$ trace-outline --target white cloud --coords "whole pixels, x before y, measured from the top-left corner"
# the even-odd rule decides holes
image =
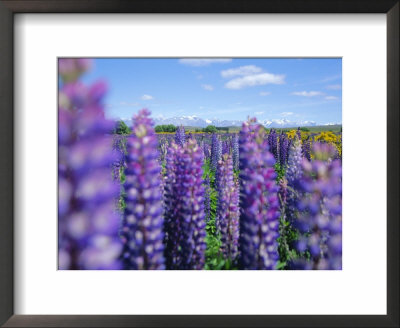
[[[140,98],[143,100],[150,100],[154,99],[153,96],[145,94],[146,95],[144,95]]]
[[[282,111],[281,116],[285,117],[295,114],[292,112],[283,112]]]
[[[308,97],[311,97],[323,95],[323,93],[318,91],[303,91],[299,92],[293,92],[292,95]]]
[[[202,87],[203,89],[209,91],[213,91],[214,89],[215,88],[211,85],[207,84],[203,84]]]
[[[330,85],[326,86],[326,89],[333,90],[340,90],[342,86],[339,84],[333,84],[335,85]]]
[[[207,66],[211,64],[218,63],[222,64],[226,63],[230,63],[232,60],[233,59],[225,58],[187,58],[185,59],[179,59],[179,63],[186,65],[198,67],[199,66]]]
[[[269,84],[283,84],[285,76],[283,75],[278,75],[267,73],[260,74],[250,75],[231,80],[226,83],[225,87],[229,89],[241,89],[245,87],[249,87],[253,86]]]
[[[255,115],[260,115],[264,113],[263,111],[258,111],[260,112],[255,112]]]
[[[326,96],[325,99],[328,100],[336,100],[339,98],[335,96]]]
[[[245,76],[263,72],[262,71],[262,68],[258,67],[254,65],[246,65],[248,66],[243,66],[222,71],[221,72],[221,76],[224,78],[230,78],[236,76]]]
[[[271,94],[271,92],[269,92],[263,91],[258,94],[261,96],[267,96]]]

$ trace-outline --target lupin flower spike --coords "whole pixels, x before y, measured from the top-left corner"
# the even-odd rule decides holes
[[[158,142],[153,128],[153,124],[148,110],[144,109],[139,112],[133,119],[133,123],[132,134],[128,137],[127,144],[127,167],[125,173],[126,177],[125,188],[126,197],[125,199],[126,205],[123,223],[122,236],[124,244],[123,260],[126,269],[165,269],[165,262],[163,254],[164,249],[163,242],[164,235],[163,230],[163,215],[161,183],[161,169],[158,158],[159,156],[157,148]]]
[[[279,202],[277,194],[278,189],[275,181],[276,175],[274,168],[275,161],[274,157],[268,150],[268,143],[265,136],[265,129],[260,125],[254,124],[255,120],[249,120],[249,122],[244,123],[240,132],[239,143],[239,155],[240,161],[239,165],[241,186],[240,187],[240,202],[241,206],[239,247],[240,251],[240,267],[243,269],[275,269],[278,258],[277,242],[279,226]]]
[[[194,139],[189,139],[182,148],[173,142],[168,151],[166,169],[167,173],[165,195],[165,243],[166,247],[165,252],[167,269],[179,269],[183,270],[192,269],[203,269],[205,262],[205,233],[204,186],[202,165],[204,161],[204,156],[202,148],[198,146]]]
[[[217,232],[221,234],[222,250],[225,258],[233,262],[236,261],[238,254],[239,228],[239,200],[238,187],[234,182],[231,156],[224,154],[218,166],[218,177],[219,181],[217,186],[218,198],[217,204],[216,223]]]
[[[212,136],[211,153],[211,168],[215,171],[217,168],[218,163],[221,158],[222,154],[222,147],[221,142],[217,134],[213,134]]]
[[[298,182],[302,175],[302,150],[300,142],[297,136],[296,136],[289,149],[288,162],[286,173],[288,191],[287,192],[287,196],[286,217],[289,222],[293,222],[296,218],[296,207],[299,197]]]
[[[177,128],[175,136],[175,143],[182,147],[183,147],[184,144],[186,139],[185,132],[185,130],[183,126],[182,125]]]

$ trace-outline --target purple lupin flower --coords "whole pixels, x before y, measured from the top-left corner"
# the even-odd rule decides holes
[[[308,136],[306,140],[303,141],[302,148],[303,157],[307,159],[309,162],[311,159],[311,140],[309,136]]]
[[[234,183],[232,161],[231,156],[224,154],[218,166],[218,172],[219,182],[217,186],[218,198],[217,204],[216,223],[217,232],[221,234],[221,240],[222,244],[221,248],[225,258],[233,262],[236,261],[238,254],[239,226],[239,218],[240,214],[239,209],[239,199],[238,186]]]
[[[286,206],[288,193],[288,182],[286,178],[285,177],[281,177],[283,178],[279,181],[279,196],[281,207],[282,208],[284,208]]]
[[[126,141],[126,137],[118,134],[114,134],[113,139],[113,148],[118,154],[118,158],[112,165],[113,178],[119,182],[121,177],[121,170],[125,167],[125,163]]]
[[[184,144],[186,139],[185,132],[185,130],[183,126],[182,125],[178,127],[175,134],[175,143],[182,147],[183,147]]]
[[[311,162],[305,159],[302,163],[304,175],[299,184],[302,191],[302,196],[298,204],[299,215],[295,225],[300,234],[296,247],[299,252],[309,251],[312,260],[298,259],[293,262],[293,268],[298,269],[341,270],[342,266],[342,175],[341,160],[331,160],[335,153],[333,145],[317,143],[313,145],[313,149],[315,156],[315,160]]]
[[[276,176],[274,168],[275,161],[274,157],[268,150],[268,143],[265,137],[265,129],[260,125],[252,124],[256,120],[254,120],[244,123],[240,132],[239,142],[240,174],[240,202],[241,206],[240,227],[240,238],[239,242],[240,254],[240,267],[243,269],[274,269],[278,260],[277,242],[279,226],[279,202],[277,194],[278,189],[275,182]]]
[[[78,78],[90,65],[89,61],[77,59],[59,59],[59,71],[62,83],[59,92],[59,134],[58,138],[59,152],[58,164],[59,180],[59,222],[59,269],[64,270],[72,269],[77,270],[88,269],[92,270],[111,269],[121,269],[121,263],[118,259],[120,255],[122,246],[118,235],[120,216],[115,206],[116,200],[119,196],[120,188],[119,183],[113,181],[111,169],[112,164],[118,160],[118,153],[113,150],[111,133],[114,127],[115,123],[104,118],[103,99],[107,86],[102,82],[97,82],[89,87],[79,82]]]
[[[302,140],[300,127],[299,126],[296,132],[296,134],[298,138],[300,141],[301,143]]]
[[[276,161],[278,161],[278,155],[279,157],[278,150],[278,136],[275,130],[273,129],[271,129],[269,134],[268,135],[268,140],[269,150],[273,155]]]
[[[168,143],[166,142],[161,142],[163,143],[159,143],[159,160],[161,165],[165,165],[166,156],[168,147]]]
[[[236,172],[238,170],[239,166],[239,134],[237,133],[235,133],[232,140],[232,152],[233,168]]]
[[[179,248],[181,236],[181,221],[176,219],[179,212],[180,208],[176,206],[178,203],[177,194],[182,197],[180,193],[181,191],[177,177],[177,171],[179,163],[179,147],[176,143],[172,142],[167,152],[166,163],[166,171],[164,197],[164,219],[165,217],[164,226],[165,237],[164,240],[165,249],[166,269],[178,269],[181,262],[181,256]]]
[[[205,142],[207,141],[203,141],[203,150],[205,158],[205,160],[208,160],[210,157],[211,156],[210,151],[210,146]]]
[[[222,155],[225,154],[229,154],[230,152],[230,148],[229,144],[227,140],[226,140],[222,142]]]
[[[279,160],[281,167],[284,167],[286,165],[288,156],[288,150],[289,144],[287,136],[282,132],[279,137]]]
[[[211,216],[211,200],[210,198],[211,194],[210,179],[208,175],[204,181],[205,191],[204,205],[205,209],[205,219],[207,223],[210,220]]]
[[[77,81],[81,75],[90,69],[92,65],[92,61],[90,59],[82,58],[78,58],[74,59],[60,59],[58,63],[58,70],[61,77],[64,83],[68,83]]]
[[[217,134],[213,134],[212,136],[211,153],[211,168],[214,170],[218,169],[217,168],[218,162],[220,161],[222,154],[222,147],[221,142]]]
[[[203,269],[205,261],[205,225],[203,173],[202,167],[204,160],[204,155],[202,150],[194,139],[189,139],[182,148],[173,143],[168,151],[167,158],[167,174],[165,194],[165,230],[166,234],[165,239],[165,252],[167,269]]]
[[[127,167],[125,171],[126,181],[124,186],[126,195],[125,199],[126,205],[122,231],[122,239],[124,244],[123,259],[126,269],[164,269],[163,244],[163,220],[162,193],[160,189],[161,179],[160,173],[161,169],[158,159],[159,156],[157,148],[158,144],[157,138],[153,128],[153,124],[148,110],[142,109],[133,119],[132,133],[127,140]]]
[[[292,143],[289,150],[287,170],[286,169],[287,189],[286,217],[289,222],[293,223],[296,219],[297,203],[300,196],[300,193],[298,189],[298,182],[302,175],[302,150],[300,142],[296,135]]]

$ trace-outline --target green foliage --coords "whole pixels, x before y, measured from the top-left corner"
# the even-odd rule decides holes
[[[211,190],[210,195],[210,220],[206,224],[206,257],[205,270],[230,270],[235,268],[231,262],[224,259],[223,255],[221,251],[221,239],[220,234],[217,233],[215,221],[216,217],[217,205],[217,199],[218,195],[215,189],[215,173],[210,167],[210,162],[208,159],[203,166],[203,178],[209,177]]]
[[[124,121],[120,120],[119,120],[116,125],[116,128],[114,129],[114,133],[122,135],[129,134],[132,132],[130,128],[128,127]]]
[[[206,251],[206,257],[205,270],[219,270],[225,267],[225,261],[223,257],[222,253],[220,249],[221,245],[220,235],[216,234],[215,227],[215,218],[211,218],[207,223],[206,228],[206,242],[207,246]]]
[[[287,269],[288,263],[292,260],[299,257],[299,255],[293,247],[294,242],[298,239],[298,233],[285,218],[284,212],[282,213],[280,219],[280,224],[279,231],[280,235],[277,240],[278,240],[278,248],[279,256],[280,260],[278,261],[276,269],[283,270]]]
[[[123,189],[123,184],[124,184],[126,179],[124,167],[121,167],[119,168],[120,172],[120,178],[121,188],[120,197],[119,197],[117,206],[120,211],[122,212],[124,211],[126,207],[125,198],[126,194],[124,188]]]
[[[207,127],[202,129],[203,132],[208,133],[214,133],[218,132],[217,128],[213,125],[208,125]]]
[[[167,124],[169,125],[159,125],[155,126],[155,131],[156,133],[165,132],[169,132],[171,133],[176,132],[177,128],[176,126],[172,124]]]
[[[306,132],[310,132],[310,129],[306,127],[300,127],[300,130]]]
[[[285,175],[285,167],[283,167],[277,162],[274,166],[275,171],[277,174],[277,176],[276,181],[279,182]]]

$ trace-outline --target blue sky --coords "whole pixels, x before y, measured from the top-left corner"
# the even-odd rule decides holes
[[[205,119],[245,120],[248,116],[263,120],[280,120],[284,119],[294,122],[314,121],[318,124],[342,123],[342,67],[341,58],[307,59],[239,58],[218,59],[214,58],[206,59],[151,58],[143,59],[132,58],[108,59],[95,59],[92,70],[84,76],[84,81],[90,83],[100,79],[106,80],[109,86],[106,102],[106,115],[111,118],[129,119],[140,109],[145,107],[151,110],[153,117],[196,116]]]

